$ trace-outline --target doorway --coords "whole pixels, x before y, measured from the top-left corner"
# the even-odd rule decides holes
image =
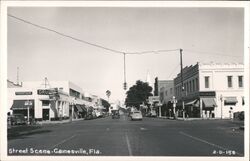
[[[49,109],[43,109],[43,120],[49,120]]]

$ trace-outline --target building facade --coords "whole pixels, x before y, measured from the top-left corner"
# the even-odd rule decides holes
[[[17,113],[21,113],[34,119],[38,121],[49,120],[76,119],[84,117],[87,112],[89,107],[93,106],[96,104],[93,99],[88,99],[84,96],[84,92],[80,87],[69,81],[51,81],[47,85],[40,81],[34,82],[23,82],[22,87],[12,88],[8,88],[8,104],[10,112],[14,114]]]
[[[196,65],[187,67],[184,68],[182,77],[183,79],[183,84],[184,90],[182,87],[181,75],[180,72],[174,80],[174,84],[175,94],[178,102],[177,104],[179,115],[183,115],[183,101],[184,104],[185,117],[221,118],[233,118],[233,112],[244,111],[244,65],[237,63],[219,64],[213,63],[207,64],[197,63]]]
[[[158,80],[157,76],[155,79],[155,88],[154,92],[155,96],[159,96],[161,106],[159,108],[157,112],[159,117],[164,116],[171,116],[173,111],[171,103],[171,101],[174,95],[174,81],[172,80]]]

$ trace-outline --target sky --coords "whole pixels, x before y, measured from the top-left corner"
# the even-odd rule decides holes
[[[136,52],[178,49],[183,48],[183,66],[193,65],[197,62],[202,62],[206,63],[213,62],[219,63],[236,62],[243,63],[244,23],[244,9],[236,8],[144,8],[132,7],[128,8],[88,7],[12,7],[8,9],[8,14],[18,17],[38,25],[43,26],[85,41],[123,52]],[[16,82],[17,78],[17,67],[19,67],[19,81],[42,81],[46,76],[49,81],[64,80],[68,80],[81,87],[85,91],[106,98],[106,89],[111,91],[110,100],[124,100],[125,94],[123,87],[124,79],[123,54],[116,53],[79,42],[39,28],[12,18],[8,16],[8,79],[12,81]],[[156,76],[161,80],[171,80],[180,72],[180,62],[179,50],[168,52],[153,53],[141,55],[126,55],[126,76],[128,88],[135,84],[136,80],[146,81],[147,73],[150,73],[151,83]]]

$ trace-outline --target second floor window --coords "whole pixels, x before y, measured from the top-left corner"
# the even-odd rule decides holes
[[[238,76],[238,83],[239,87],[243,87],[243,76]]]
[[[228,88],[232,88],[233,87],[232,82],[232,76],[227,76],[228,86]]]
[[[205,76],[205,88],[209,88],[209,76]]]

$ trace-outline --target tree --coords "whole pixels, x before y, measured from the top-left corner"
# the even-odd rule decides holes
[[[136,84],[129,88],[129,89],[126,94],[127,94],[127,97],[125,101],[126,106],[134,106],[138,108],[139,109],[141,103],[146,102],[146,98],[147,100],[149,96],[152,96],[152,87],[148,85],[148,83],[138,80],[137,82],[136,80]]]
[[[107,113],[109,110],[110,105],[109,102],[103,99],[101,99],[101,103],[105,108]]]

